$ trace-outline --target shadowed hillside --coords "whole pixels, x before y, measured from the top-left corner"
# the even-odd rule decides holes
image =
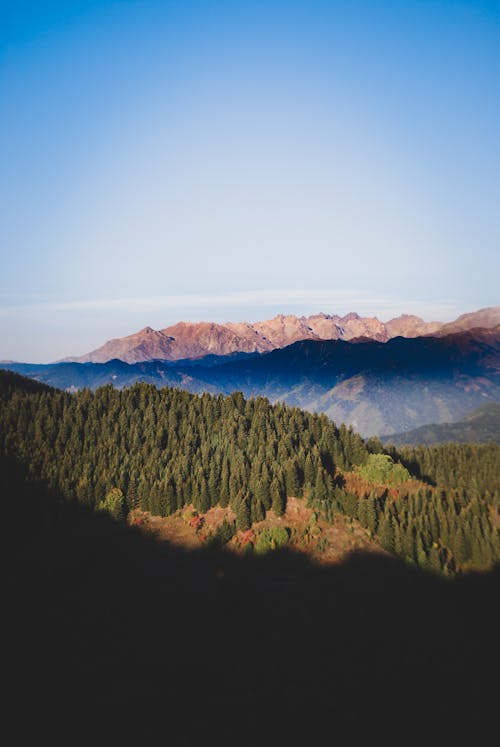
[[[120,391],[110,386],[71,394],[27,383],[12,373],[0,371],[0,442],[3,452],[19,459],[32,478],[41,479],[70,501],[78,500],[90,510],[107,511],[118,520],[131,520],[135,511],[190,523],[200,542],[229,542],[230,538],[241,549],[249,543],[258,551],[286,545],[329,555],[333,545],[338,558],[340,530],[344,550],[352,546],[354,527],[361,525],[366,538],[421,568],[453,575],[471,569],[488,570],[500,559],[500,496],[498,490],[500,448],[492,444],[424,448],[384,449],[376,438],[364,442],[359,435],[321,415],[314,415],[260,398],[245,400],[239,392],[228,397],[198,396],[183,391],[140,384]],[[264,523],[273,516],[280,526],[272,530]],[[216,527],[208,516],[214,508],[219,517]]]
[[[457,422],[453,423],[431,424],[403,433],[382,437],[382,441],[393,443],[397,446],[422,444],[426,445],[451,442],[460,443],[478,443],[491,441],[500,445],[500,403],[487,403]]]
[[[495,693],[487,676],[500,665],[497,644],[499,574],[471,575],[452,582],[421,573],[395,560],[380,556],[352,556],[344,565],[322,570],[301,557],[276,553],[265,558],[239,558],[220,552],[181,552],[63,500],[40,484],[26,482],[23,466],[2,456],[0,474],[6,532],[4,543],[9,571],[5,606],[8,625],[5,678],[9,684],[8,715],[13,715],[17,738],[105,739],[153,739],[173,745],[311,743],[327,735],[327,744],[346,732],[353,741],[390,733],[405,743],[418,736],[464,737],[470,729],[476,739],[496,722]]]

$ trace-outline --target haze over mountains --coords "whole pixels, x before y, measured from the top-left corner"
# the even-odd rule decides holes
[[[430,445],[444,443],[479,443],[492,442],[500,444],[500,403],[490,402],[483,405],[459,421],[439,424],[430,424],[399,434],[393,434],[386,439],[381,439],[397,446],[408,445]]]
[[[281,401],[312,411],[325,413],[337,422],[350,424],[363,435],[387,435],[404,432],[429,423],[449,422],[462,418],[486,402],[500,402],[500,325],[490,329],[478,328],[455,334],[412,338],[396,337],[384,343],[373,340],[350,342],[343,340],[301,340],[285,348],[238,358],[211,356],[194,361],[151,360],[128,364],[117,359],[101,363],[64,362],[48,365],[24,364],[4,364],[4,367],[59,388],[73,390],[85,387],[94,388],[109,383],[121,388],[142,380],[158,386],[174,386],[196,393],[207,392],[229,394],[238,389],[247,397],[262,395],[274,402]]]
[[[485,309],[462,315],[452,323],[426,322],[418,316],[403,314],[384,323],[373,317],[362,317],[352,312],[342,317],[321,313],[307,317],[281,314],[269,320],[253,323],[242,322],[219,324],[212,322],[181,322],[161,330],[155,330],[148,326],[126,337],[112,339],[99,348],[82,356],[68,357],[65,361],[102,363],[114,359],[132,363],[153,360],[164,360],[171,361],[202,358],[207,355],[225,356],[237,353],[262,353],[285,347],[300,340],[347,340],[368,339],[384,342],[398,336],[410,338],[426,335],[444,335],[463,331],[477,327],[490,328],[500,324],[500,306]]]

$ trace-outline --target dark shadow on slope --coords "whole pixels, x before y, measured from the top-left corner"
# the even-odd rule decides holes
[[[20,740],[34,734],[39,741],[64,739],[67,744],[128,739],[172,745],[231,744],[334,744],[347,731],[353,742],[370,738],[409,744],[419,735],[427,739],[463,737],[471,729],[477,741],[482,731],[496,724],[496,685],[491,685],[489,675],[498,672],[499,571],[447,582],[416,571],[389,557],[353,555],[341,566],[323,569],[287,552],[264,558],[240,558],[221,552],[183,552],[65,502],[41,485],[26,482],[22,467],[2,457],[0,476],[3,504],[6,587],[4,598],[8,630],[4,640],[4,680],[10,695],[8,709]]]

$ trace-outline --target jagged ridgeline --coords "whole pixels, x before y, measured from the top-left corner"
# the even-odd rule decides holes
[[[166,517],[190,503],[202,514],[217,504],[234,509],[236,530],[244,530],[264,518],[268,510],[283,516],[288,496],[303,497],[326,519],[333,522],[336,513],[361,523],[386,550],[427,569],[452,573],[471,567],[485,568],[500,560],[499,509],[500,446],[490,445],[457,445],[384,451],[378,439],[364,440],[349,428],[337,426],[324,415],[311,414],[282,404],[272,405],[262,397],[246,400],[238,391],[229,396],[194,395],[184,391],[141,384],[120,391],[109,385],[95,391],[83,390],[75,394],[55,390],[7,372],[0,372],[0,441],[3,452],[19,459],[33,479],[41,479],[68,500],[78,500],[92,509],[104,505],[119,518],[136,507]]]

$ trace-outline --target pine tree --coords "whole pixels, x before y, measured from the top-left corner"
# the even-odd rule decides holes
[[[195,504],[200,513],[205,513],[210,510],[211,504],[210,497],[208,488],[206,480],[203,478],[201,483],[197,505]]]
[[[311,455],[311,453],[308,453],[305,460],[304,471],[304,479],[305,485],[312,488],[315,484],[317,476],[316,473]]]
[[[392,526],[392,521],[390,515],[386,515],[388,516],[384,516],[380,523],[379,530],[379,539],[382,546],[385,550],[389,552],[393,552],[394,548],[394,534]]]
[[[319,466],[317,470],[314,486],[313,496],[316,501],[321,502],[326,500],[328,496],[327,487],[325,477],[325,472],[323,467]]]
[[[264,520],[265,516],[265,512],[263,504],[259,498],[254,497],[250,504],[251,522],[252,524],[257,523]]]
[[[107,494],[104,500],[99,505],[99,510],[107,513],[117,521],[121,522],[125,520],[126,516],[126,503],[122,491],[118,488],[112,488]]]
[[[453,542],[453,546],[454,556],[459,566],[463,565],[463,564],[467,559],[467,551],[464,533],[462,527],[459,527],[455,535]]]
[[[251,524],[250,506],[248,497],[241,491],[237,496],[235,502],[235,522],[237,531],[244,531],[250,528]]]
[[[366,525],[369,530],[372,534],[376,533],[378,524],[377,513],[377,508],[375,499],[371,496],[366,499]]]
[[[277,479],[273,478],[270,489],[272,502],[272,509],[274,513],[278,516],[282,516],[285,512],[286,506],[286,496]]]
[[[295,459],[289,459],[286,464],[285,469],[285,482],[287,495],[296,497],[302,494],[300,483],[299,473],[296,461]]]
[[[415,540],[415,560],[418,565],[423,568],[427,567],[428,560],[427,555],[424,548],[424,544],[420,533],[417,533]]]
[[[441,561],[437,547],[435,543],[430,547],[428,562],[428,566],[433,572],[438,573],[441,571],[442,566]]]

